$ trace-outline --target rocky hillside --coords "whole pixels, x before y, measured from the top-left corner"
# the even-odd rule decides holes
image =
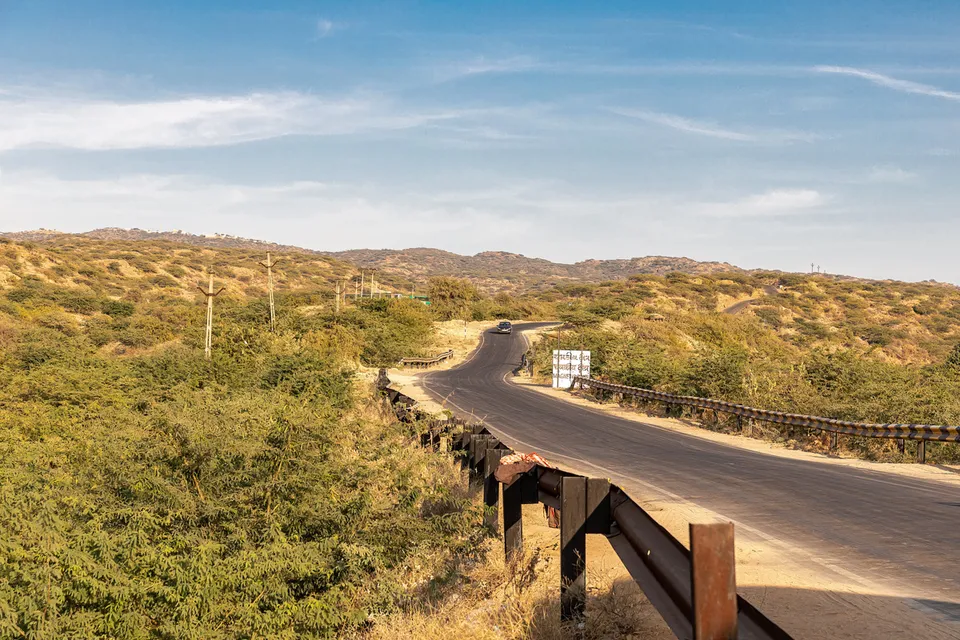
[[[430,248],[414,248],[401,250],[372,250],[366,249],[326,253],[331,256],[353,263],[361,267],[375,268],[387,274],[418,282],[424,282],[432,276],[456,276],[470,279],[484,292],[516,292],[545,289],[555,285],[574,282],[598,282],[622,279],[638,274],[664,275],[671,272],[680,272],[698,275],[719,272],[740,272],[739,268],[726,263],[714,262],[699,262],[692,259],[656,256],[613,260],[589,260],[571,264],[558,263],[508,252],[490,251],[467,256]]]
[[[226,286],[225,297],[241,300],[263,296],[266,291],[266,272],[258,263],[266,259],[266,248],[218,248],[166,241],[101,240],[68,234],[49,235],[41,242],[17,241],[0,238],[0,291],[48,285],[74,291],[128,300],[163,297],[168,298],[199,299],[198,286],[207,287],[208,273],[212,269],[217,287]],[[352,265],[332,257],[299,251],[278,251],[272,255],[278,265],[274,271],[277,292],[295,291],[308,294],[320,300],[333,301],[336,281],[349,281],[359,272]],[[401,285],[384,278],[383,286],[388,290]],[[348,284],[348,292],[353,293],[353,284]]]
[[[636,275],[624,281],[595,284],[566,284],[535,295],[542,301],[556,305],[558,309],[573,309],[613,321],[663,319],[668,326],[701,321],[708,323],[745,322],[769,332],[770,336],[800,352],[850,350],[874,359],[905,364],[924,365],[943,362],[960,340],[960,287],[934,282],[915,283],[865,280],[821,275],[755,271],[756,272],[694,275],[671,273],[666,276]],[[695,348],[698,340],[686,337],[679,340]],[[730,345],[741,338],[732,337]]]
[[[673,271],[696,275],[723,272],[741,272],[739,268],[727,263],[715,262],[700,262],[687,258],[655,256],[607,260],[588,260],[572,264],[555,263],[548,260],[500,251],[489,251],[467,256],[432,248],[414,248],[399,250],[360,249],[338,252],[324,252],[223,234],[197,235],[176,231],[149,231],[137,229],[104,228],[77,234],[69,234],[43,229],[31,231],[0,233],[0,237],[20,242],[48,243],[62,243],[72,238],[119,242],[166,242],[213,249],[231,249],[298,253],[330,257],[362,268],[379,270],[378,280],[395,285],[396,290],[407,291],[413,286],[423,289],[432,276],[452,276],[470,279],[483,293],[520,293],[544,290],[563,283],[593,283],[623,279],[638,274],[664,275]]]

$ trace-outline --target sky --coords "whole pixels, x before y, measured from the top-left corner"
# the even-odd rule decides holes
[[[427,2],[185,1],[0,0],[0,230],[53,229],[72,233],[107,226],[236,235],[318,249],[434,247],[466,254],[498,249],[561,262],[661,254],[730,262],[741,267],[809,271],[813,263],[827,272],[867,277],[960,282],[960,36],[960,3],[953,1],[890,2],[884,0],[578,2]]]

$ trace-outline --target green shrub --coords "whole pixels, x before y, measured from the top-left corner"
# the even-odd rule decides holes
[[[162,288],[174,288],[179,286],[178,282],[169,276],[161,274],[149,278],[148,282],[154,286]]]
[[[104,300],[101,304],[101,311],[106,314],[115,317],[128,317],[133,315],[135,311],[135,305],[131,302],[116,300]]]

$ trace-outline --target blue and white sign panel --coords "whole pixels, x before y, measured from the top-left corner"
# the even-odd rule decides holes
[[[553,350],[553,388],[569,389],[572,384],[574,377],[579,376],[590,377],[590,361],[591,353],[588,349],[584,351],[576,350]]]

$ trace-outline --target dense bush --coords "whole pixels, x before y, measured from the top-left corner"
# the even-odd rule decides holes
[[[329,638],[366,623],[369,615],[390,610],[408,596],[410,567],[464,552],[478,520],[456,490],[446,460],[412,445],[408,428],[385,420],[367,406],[354,379],[358,356],[375,365],[430,343],[431,315],[423,305],[411,301],[371,300],[343,314],[304,314],[285,306],[277,333],[267,331],[263,305],[225,298],[217,305],[213,360],[203,359],[203,304],[152,296],[135,305],[33,282],[6,299],[14,312],[0,328],[0,416],[0,633],[0,637],[76,638]],[[70,314],[89,313],[80,323]],[[117,351],[100,348],[118,342]]]

